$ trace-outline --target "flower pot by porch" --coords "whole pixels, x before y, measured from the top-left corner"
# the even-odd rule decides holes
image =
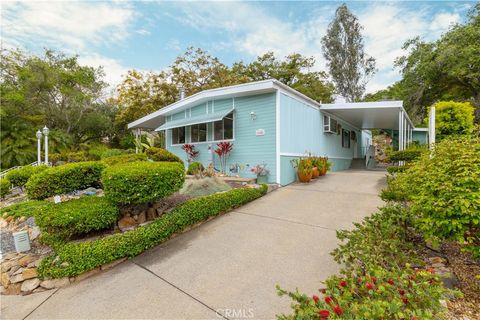
[[[315,179],[319,177],[320,176],[320,172],[318,168],[317,167],[313,167],[312,170],[312,179]]]
[[[322,167],[319,171],[320,176],[322,176],[326,175],[327,169],[327,167],[326,166],[322,166]]]
[[[300,182],[305,183],[309,183],[312,178],[312,170],[307,171],[309,172],[302,171],[304,170],[301,170],[297,171],[297,174]]]
[[[260,175],[258,176],[257,177],[257,184],[267,184],[268,182],[268,176],[266,175]]]

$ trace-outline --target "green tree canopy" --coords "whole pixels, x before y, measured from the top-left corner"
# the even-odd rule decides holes
[[[469,135],[473,132],[474,124],[474,107],[468,102],[442,101],[433,105],[436,110],[435,116],[436,124],[436,134],[439,140],[440,140],[449,136],[462,135]]]

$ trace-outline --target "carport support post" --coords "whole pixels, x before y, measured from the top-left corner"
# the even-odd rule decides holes
[[[138,144],[139,142],[140,130],[138,127],[135,131],[135,142],[136,140],[135,151],[137,155],[139,152]]]
[[[434,147],[436,135],[435,128],[436,123],[435,118],[435,116],[436,112],[435,107],[431,107],[429,117],[428,137],[429,145],[430,150],[432,151]]]

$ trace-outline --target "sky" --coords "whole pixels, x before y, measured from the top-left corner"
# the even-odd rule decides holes
[[[240,60],[248,62],[271,50],[280,58],[292,53],[298,53],[316,58],[315,70],[326,70],[325,60],[322,53],[321,40],[334,16],[335,10],[343,2],[327,1],[303,1],[220,2],[178,1],[174,2],[138,1],[23,1],[19,2],[1,1],[1,48],[20,48],[32,54],[42,54],[45,48],[78,55],[80,63],[93,66],[103,66],[106,75],[105,80],[112,86],[119,83],[128,70],[133,69],[156,72],[165,69],[190,46],[202,48],[228,65]],[[400,79],[399,69],[394,69],[394,59],[404,54],[402,44],[407,40],[418,36],[427,41],[435,40],[453,24],[465,21],[468,10],[476,3],[471,1],[454,2],[448,1],[346,1],[347,6],[358,18],[362,26],[366,52],[376,59],[378,71],[367,85],[367,91],[372,92],[385,88]]]

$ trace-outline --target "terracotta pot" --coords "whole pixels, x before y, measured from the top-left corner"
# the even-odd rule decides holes
[[[319,177],[320,176],[320,172],[317,167],[313,167],[312,170],[312,179],[315,179]]]
[[[326,175],[327,170],[326,166],[323,166],[320,170],[320,176],[322,176]]]
[[[305,183],[310,182],[310,181],[312,178],[312,172],[311,170],[308,174],[304,174],[304,172],[302,171],[297,171],[297,174],[300,182]]]

